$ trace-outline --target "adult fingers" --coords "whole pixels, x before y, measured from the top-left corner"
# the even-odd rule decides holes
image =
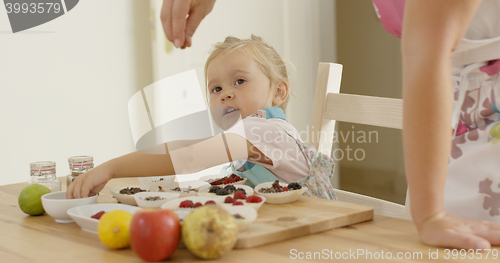
[[[184,46],[185,42],[185,31],[187,19],[187,16],[189,12],[191,1],[185,0],[178,0],[173,2],[171,13],[172,27],[172,32],[174,41],[174,45],[178,48]]]
[[[463,249],[486,249],[491,247],[490,243],[486,239],[474,234],[462,231],[457,231],[449,229],[441,232],[439,231],[432,233],[430,238],[426,238],[422,237],[422,241],[426,244],[436,246],[456,248]]]
[[[472,226],[473,232],[474,233],[479,236],[487,240],[493,245],[500,245],[500,224],[495,223],[487,221],[481,221],[479,222],[474,222],[474,225]]]
[[[160,16],[160,20],[161,20],[164,33],[168,40],[173,43],[174,41],[172,33],[172,17],[171,12],[172,10],[173,0],[164,0],[162,6]]]
[[[215,3],[215,0],[205,0],[201,2],[199,2],[198,6],[194,7],[191,11],[187,20],[186,25],[186,31],[185,29],[186,37],[185,46],[190,47],[192,43],[191,39],[200,23],[212,10]]]

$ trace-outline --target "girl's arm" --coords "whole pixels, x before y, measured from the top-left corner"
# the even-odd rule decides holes
[[[233,160],[245,159],[251,157],[265,163],[271,162],[261,152],[241,136],[234,134],[226,134],[225,137],[230,150],[226,149],[225,144],[221,135],[215,136],[206,140],[175,142],[154,147],[165,147],[166,154],[148,154],[137,151],[111,160],[102,164],[86,173],[78,176],[72,184],[68,188],[66,194],[67,198],[80,198],[98,194],[109,180],[113,178],[128,177],[140,177],[169,175],[191,173],[228,162],[229,160],[228,155]]]
[[[411,210],[416,225],[423,242],[432,245],[466,248],[486,248],[490,246],[488,241],[498,243],[500,239],[485,235],[487,228],[500,228],[492,223],[485,224],[456,218],[445,213],[443,203],[444,186],[451,147],[452,84],[451,79],[452,53],[458,46],[481,1],[477,0],[407,0],[405,8],[402,39],[403,75],[403,130],[405,162],[411,200]],[[500,234],[496,229],[495,236]]]

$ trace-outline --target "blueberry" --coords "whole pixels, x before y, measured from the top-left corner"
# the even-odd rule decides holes
[[[217,190],[216,193],[218,195],[228,195],[229,193],[228,189],[224,188],[221,188]]]
[[[229,190],[236,191],[236,189],[234,185],[228,185],[224,187],[224,188]]]
[[[209,193],[216,193],[217,191],[218,190],[222,188],[218,186],[211,186],[209,190]]]
[[[293,182],[289,184],[288,187],[289,190],[297,190],[302,188],[301,185],[296,182]]]

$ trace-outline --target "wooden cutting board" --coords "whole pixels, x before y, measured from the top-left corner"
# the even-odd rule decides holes
[[[373,219],[373,208],[355,204],[303,196],[300,199],[292,203],[284,204],[264,204],[258,211],[258,219],[246,229],[240,232],[236,248],[249,248],[316,233],[336,228],[371,220]]]

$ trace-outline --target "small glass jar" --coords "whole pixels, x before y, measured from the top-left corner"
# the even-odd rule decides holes
[[[77,176],[86,172],[93,168],[94,168],[93,157],[91,156],[74,156],[68,158],[70,173],[67,177],[67,186],[68,186],[75,180]]]
[[[60,180],[56,176],[56,163],[51,161],[42,161],[38,162],[34,162],[30,164],[31,172],[30,170],[31,180],[27,184],[38,184],[43,185],[49,188],[53,192],[57,191],[61,191],[61,184]]]

